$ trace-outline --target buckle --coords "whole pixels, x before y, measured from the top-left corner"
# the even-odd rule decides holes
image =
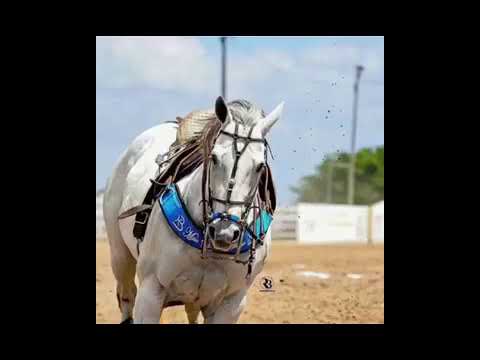
[[[142,220],[136,220],[135,223],[138,224],[142,225],[146,224],[147,220],[148,220],[149,214],[145,213],[142,214],[144,214],[144,218],[143,222]]]

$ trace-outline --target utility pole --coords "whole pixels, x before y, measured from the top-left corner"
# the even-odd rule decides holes
[[[327,191],[327,200],[326,198],[327,203],[332,203],[332,191],[333,173],[333,165],[331,161],[329,161],[328,164]]]
[[[222,66],[221,81],[221,85],[222,95],[226,102],[227,101],[227,97],[226,88],[227,90],[226,81],[226,63],[227,59],[226,44],[227,37],[220,37],[221,44],[222,50]]]
[[[361,74],[364,69],[364,66],[356,65],[356,76],[354,86],[354,96],[352,133],[351,138],[351,159],[349,175],[348,199],[348,203],[352,205],[354,203],[355,181],[355,171],[356,157],[355,152],[357,125],[358,100],[359,88],[359,83]]]
[[[348,170],[350,169],[350,164],[348,163],[341,163],[333,162],[333,160],[328,162],[327,174],[326,197],[326,202],[329,203],[333,203],[333,178],[335,169],[343,169],[341,168]]]

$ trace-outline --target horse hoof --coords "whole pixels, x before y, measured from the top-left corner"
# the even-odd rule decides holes
[[[119,324],[133,324],[133,318],[130,317],[126,319]]]

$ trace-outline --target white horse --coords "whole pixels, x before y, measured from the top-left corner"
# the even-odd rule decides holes
[[[158,167],[155,161],[158,154],[166,153],[175,140],[178,124],[165,123],[148,130],[138,136],[122,155],[107,184],[104,199],[104,215],[110,247],[112,269],[117,282],[117,297],[123,323],[159,323],[163,308],[172,304],[184,304],[189,323],[197,323],[201,310],[205,323],[236,323],[246,304],[246,295],[256,276],[261,272],[271,248],[271,234],[268,230],[251,263],[251,276],[245,277],[249,252],[238,254],[242,263],[226,260],[224,255],[202,257],[202,252],[179,238],[165,218],[158,200],[154,203],[143,240],[138,244],[132,232],[136,216],[118,220],[119,214],[137,205],[141,204]],[[205,225],[202,198],[202,177],[204,165],[209,167],[211,199],[207,199],[212,205],[212,212],[224,214],[228,217],[211,221],[206,237],[210,236],[211,243],[219,248],[230,248],[244,231],[237,221],[230,220],[236,216],[249,224],[254,220],[253,211],[244,213],[253,192],[257,193],[258,173],[266,161],[266,147],[265,136],[280,117],[283,109],[283,103],[266,116],[261,110],[244,100],[226,104],[220,96],[215,105],[215,114],[221,122],[221,131],[216,139],[210,156],[211,162],[200,166],[176,184],[185,207],[193,223]],[[242,155],[237,158],[234,149],[234,141]],[[138,295],[134,279],[138,276],[139,284]],[[262,141],[246,142],[245,137]],[[230,202],[220,200],[227,198]]]

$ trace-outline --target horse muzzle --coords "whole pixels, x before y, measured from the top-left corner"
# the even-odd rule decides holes
[[[240,245],[239,241],[242,233],[242,229],[241,226],[233,216],[223,215],[224,216],[215,217],[209,224],[207,228],[207,235],[210,241],[212,248],[217,251],[226,252],[233,250]]]

